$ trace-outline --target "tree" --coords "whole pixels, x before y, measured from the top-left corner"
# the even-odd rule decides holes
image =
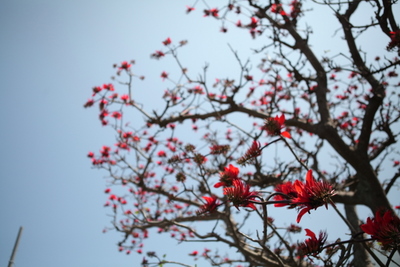
[[[188,43],[167,38],[162,43],[162,48],[150,55],[154,59],[174,58],[180,71],[177,83],[165,70],[160,77],[174,87],[163,93],[164,107],[151,112],[135,100],[133,82],[145,78],[134,73],[134,61],[113,65],[117,70],[116,83],[93,87],[93,97],[86,102],[85,107],[100,105],[100,123],[115,130],[117,142],[114,146],[103,146],[98,154],[88,153],[94,167],[107,171],[114,187],[123,188],[123,193],[117,194],[107,188],[108,200],[106,204],[113,212],[112,228],[123,234],[118,247],[129,254],[133,249],[142,254],[141,246],[153,228],[181,242],[198,241],[212,241],[235,249],[238,253],[228,258],[206,248],[203,252],[193,251],[190,256],[206,258],[214,266],[306,266],[314,264],[328,266],[370,266],[374,262],[381,266],[390,264],[395,253],[400,253],[400,221],[388,196],[397,187],[400,174],[399,150],[396,146],[399,133],[399,81],[396,69],[400,62],[395,53],[400,54],[400,31],[393,12],[394,1],[328,1],[245,1],[227,1],[224,6],[209,8],[205,1],[203,15],[222,23],[221,32],[226,33],[232,24],[255,38],[264,38],[265,46],[253,50],[261,58],[255,70],[248,61],[243,61],[232,47],[232,52],[240,69],[240,76],[210,80],[206,65],[202,74],[190,74],[177,52]],[[339,29],[332,34],[347,47],[346,51],[318,55],[311,42],[313,31],[307,24],[307,15],[314,6],[323,6],[327,13],[336,17]],[[338,239],[338,233],[326,233],[317,229],[305,229],[307,240],[299,224],[304,214],[317,217],[320,206],[329,207],[348,227],[346,240]],[[372,56],[362,38],[371,33],[378,38],[386,38],[388,45]],[[289,226],[281,225],[268,215],[272,209],[294,208],[299,212],[290,211]],[[156,252],[147,252],[141,266],[161,266],[169,261],[160,258]],[[372,216],[359,218],[357,206],[367,206]],[[187,6],[187,13],[193,13],[202,6],[197,0],[194,6]],[[135,114],[135,127],[127,121],[129,114]],[[142,126],[137,126],[138,117],[144,118]],[[300,242],[292,242],[300,231]],[[358,19],[361,12],[364,19],[361,24]],[[386,257],[377,257],[377,250]]]

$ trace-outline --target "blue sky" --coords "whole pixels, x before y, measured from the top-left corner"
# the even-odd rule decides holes
[[[101,127],[97,119],[97,110],[84,110],[83,105],[90,96],[92,87],[108,82],[113,74],[112,64],[126,60],[135,59],[138,63],[137,73],[147,75],[138,94],[142,102],[151,102],[155,94],[162,95],[163,88],[158,74],[171,68],[171,61],[151,61],[149,55],[162,47],[161,42],[168,37],[177,40],[189,39],[189,46],[181,53],[188,67],[195,72],[200,72],[205,62],[212,62],[210,69],[217,76],[228,75],[238,70],[232,67],[234,60],[227,43],[245,55],[249,53],[249,47],[258,43],[244,33],[240,37],[234,34],[224,35],[219,32],[219,24],[198,14],[189,16],[185,14],[185,5],[192,4],[187,1],[173,1],[151,0],[142,1],[54,0],[2,0],[0,4],[0,75],[1,79],[0,118],[2,146],[0,164],[0,210],[2,217],[0,231],[0,265],[7,265],[20,225],[24,228],[14,266],[78,266],[135,266],[143,256],[137,254],[128,256],[119,253],[116,246],[119,236],[111,233],[103,234],[102,229],[110,224],[103,205],[105,201],[103,173],[92,169],[86,156],[87,152],[113,142],[113,134]],[[173,253],[177,247],[163,247],[156,239],[149,247]]]
[[[191,63],[201,69],[205,61],[209,61],[221,53],[214,49],[218,39],[225,38],[218,31],[218,26],[199,16],[186,16],[185,1],[103,1],[93,0],[49,1],[45,0],[29,1],[25,0],[9,1],[0,1],[0,64],[2,85],[0,111],[4,115],[0,117],[2,148],[0,166],[0,209],[2,216],[0,231],[0,265],[7,265],[20,226],[24,227],[14,266],[135,266],[142,259],[140,255],[125,256],[117,251],[118,234],[102,234],[103,227],[109,226],[109,220],[103,207],[106,197],[103,192],[105,186],[104,173],[91,169],[90,161],[86,157],[88,150],[96,150],[105,144],[112,144],[114,137],[97,122],[97,110],[84,110],[83,105],[90,96],[92,87],[110,81],[110,76],[114,74],[112,64],[135,58],[147,76],[140,97],[150,99],[151,92],[163,92],[152,84],[152,80],[160,80],[159,75],[170,63],[150,60],[150,54],[162,46],[161,41],[170,36],[174,40],[189,39],[192,43],[200,42],[203,49],[196,52],[196,57],[191,58]],[[208,25],[208,31],[198,32],[200,19],[203,27]],[[226,40],[217,44],[227,50]]]

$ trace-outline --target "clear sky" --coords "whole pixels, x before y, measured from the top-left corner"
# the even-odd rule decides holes
[[[0,109],[1,113],[0,204],[1,221],[0,234],[0,266],[7,265],[20,226],[25,227],[13,266],[78,267],[136,266],[143,256],[138,254],[127,256],[118,252],[116,244],[119,236],[113,233],[103,234],[102,229],[110,224],[103,205],[105,201],[103,173],[91,169],[90,162],[86,157],[87,152],[113,142],[113,135],[101,127],[97,119],[97,110],[84,110],[83,105],[90,96],[92,87],[108,82],[113,74],[112,64],[126,60],[135,59],[138,63],[137,73],[147,75],[140,92],[142,102],[153,100],[154,94],[161,95],[164,89],[159,78],[160,73],[171,68],[171,61],[158,62],[150,59],[149,55],[162,47],[161,41],[168,37],[176,40],[189,39],[189,45],[183,53],[188,67],[200,72],[205,62],[212,62],[210,70],[220,74],[231,73],[238,70],[231,67],[234,60],[227,43],[245,55],[256,42],[242,33],[241,37],[221,34],[217,23],[200,15],[185,15],[185,5],[190,5],[191,1],[139,0],[118,0],[114,1],[90,0],[1,0],[0,5]],[[156,240],[149,246],[163,252],[163,246]],[[168,253],[174,251],[177,247],[165,247]]]
[[[187,1],[133,0],[104,1],[94,0],[34,0],[2,0],[0,4],[0,58],[1,96],[0,138],[2,142],[0,165],[0,208],[1,216],[0,239],[0,266],[7,266],[20,225],[24,227],[14,266],[56,266],[60,267],[75,266],[135,266],[142,259],[141,255],[125,255],[118,252],[116,242],[120,240],[118,234],[103,234],[102,229],[110,223],[103,205],[107,197],[103,193],[105,186],[104,173],[91,169],[90,161],[86,157],[87,151],[99,149],[104,144],[113,144],[113,134],[101,127],[97,119],[97,110],[84,110],[83,105],[90,96],[92,87],[110,81],[110,76],[114,74],[113,64],[126,60],[135,59],[141,67],[136,72],[147,75],[140,97],[151,99],[151,92],[159,92],[160,97],[165,88],[155,88],[151,80],[160,81],[159,74],[168,68],[168,61],[160,62],[150,59],[150,54],[162,47],[161,41],[168,37],[177,40],[187,39],[191,42],[201,44],[202,50],[192,51],[190,63],[201,71],[202,66],[220,54],[229,53],[224,36],[219,33],[217,24],[201,17],[185,15]],[[151,248],[163,250],[155,240]]]

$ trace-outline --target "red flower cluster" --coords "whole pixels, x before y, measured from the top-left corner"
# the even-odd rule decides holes
[[[172,43],[171,39],[170,38],[169,36],[167,39],[162,42],[165,46],[166,46]]]
[[[290,200],[290,203],[277,203],[273,206],[280,207],[288,205],[292,208],[297,207],[300,211],[297,218],[297,223],[299,223],[303,215],[313,209],[315,209],[323,205],[327,208],[328,203],[334,204],[330,198],[335,195],[335,192],[331,185],[323,181],[317,181],[313,178],[312,174],[312,170],[308,170],[306,177],[306,183],[297,180],[292,184],[291,182],[287,182],[276,186],[275,191],[282,194],[275,195],[273,200],[279,201],[286,200]]]
[[[211,213],[215,211],[221,204],[218,199],[215,195],[210,196],[212,197],[203,196],[202,198],[207,202],[204,205],[200,206],[199,210],[197,212],[198,215],[205,213]]]
[[[293,0],[290,4],[290,7],[291,11],[290,15],[292,18],[296,18],[300,15],[302,11],[301,10],[302,4],[301,2],[297,0]]]
[[[254,201],[255,199],[258,195],[258,193],[254,191],[250,191],[250,186],[242,181],[238,179],[234,179],[233,182],[232,187],[226,187],[223,189],[224,195],[226,195],[229,201],[231,201],[235,207],[239,210],[239,206],[244,207],[248,207],[254,210],[256,210],[256,209],[255,205],[250,201]]]
[[[367,218],[367,222],[359,227],[366,233],[370,235],[374,239],[381,243],[382,247],[385,249],[397,248],[398,250],[400,247],[400,218],[395,215],[392,211],[387,211],[385,212],[381,211],[377,211],[374,218]]]
[[[396,30],[398,31],[392,32],[394,31],[390,32],[390,36],[391,40],[388,45],[387,48],[389,51],[397,47],[399,51],[400,49],[400,30]]]
[[[120,70],[129,70],[131,68],[131,64],[126,61],[123,61],[119,67],[117,68]]]
[[[228,167],[224,167],[224,171],[222,172],[220,172],[220,181],[213,186],[216,188],[218,188],[222,186],[226,187],[232,185],[234,180],[238,180],[239,169],[234,166],[231,163]]]
[[[186,12],[187,14],[195,10],[195,8],[190,6],[186,6]]]
[[[165,56],[165,55],[162,51],[156,50],[155,53],[151,54],[151,57],[156,59],[160,59],[160,58]]]
[[[284,15],[286,15],[286,13],[283,9],[282,4],[272,4],[271,8],[270,9],[271,12],[274,13]]]
[[[303,243],[299,244],[299,250],[301,255],[310,255],[315,256],[321,252],[323,248],[325,242],[327,238],[327,234],[324,232],[320,232],[317,240],[315,233],[308,229],[305,229],[306,233],[306,237],[307,236],[311,237],[303,242]]]
[[[285,119],[285,115],[283,113],[279,118],[278,114],[275,118],[272,118],[272,117],[265,120],[264,128],[267,132],[270,135],[274,136],[278,136],[280,135],[287,138],[291,138],[290,132],[286,131],[281,132],[281,129],[284,128]]]
[[[220,17],[219,16],[218,12],[220,11],[216,8],[211,8],[213,9],[205,10],[204,11],[204,17],[208,16],[212,16],[216,18]]]
[[[244,156],[243,156],[237,160],[237,163],[243,165],[245,165],[248,160],[252,159],[261,155],[261,147],[260,143],[254,140],[252,145],[247,151]]]

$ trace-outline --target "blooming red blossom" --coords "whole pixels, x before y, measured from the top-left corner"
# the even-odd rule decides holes
[[[101,155],[102,153],[102,157],[109,157],[109,153],[111,149],[111,148],[107,146],[103,146],[101,150],[100,151]]]
[[[381,244],[384,249],[400,248],[400,218],[395,215],[392,211],[386,211],[378,210],[373,218],[368,217],[366,223],[361,225],[360,228],[366,233],[370,235],[374,239],[381,243]]]
[[[271,9],[270,9],[272,13],[280,14],[282,15],[286,15],[286,12],[283,10],[282,5],[283,4],[272,4]]]
[[[161,73],[161,77],[163,78],[163,82],[167,77],[168,79],[168,73],[164,71]]]
[[[127,103],[129,99],[129,95],[125,94],[121,96],[120,95],[120,99],[126,103],[126,101]]]
[[[289,182],[279,185],[274,190],[285,195],[277,195],[273,198],[276,200],[291,200],[291,203],[278,203],[274,205],[277,207],[281,207],[289,204],[289,208],[297,207],[300,211],[297,218],[297,223],[299,223],[303,215],[313,209],[316,209],[324,204],[326,208],[328,203],[334,204],[330,198],[335,195],[335,192],[331,185],[323,181],[317,181],[313,178],[312,174],[312,170],[308,170],[306,177],[306,183],[297,180],[292,184]]]
[[[194,7],[186,6],[186,12],[187,14],[195,10],[195,8]]]
[[[190,256],[197,256],[198,255],[198,251],[193,251],[193,252],[188,255]]]
[[[197,212],[198,215],[209,212],[210,213],[214,212],[221,204],[218,199],[215,195],[210,196],[212,197],[203,196],[202,198],[207,202],[204,205],[200,206],[199,210]]]
[[[301,10],[302,4],[300,1],[294,0],[290,3],[290,5],[291,11],[290,16],[295,19],[296,18],[301,14]]]
[[[250,191],[250,186],[242,181],[238,179],[234,179],[233,182],[232,187],[225,187],[223,190],[224,195],[226,195],[229,201],[231,201],[235,207],[239,210],[239,206],[244,207],[248,207],[254,210],[256,210],[256,209],[255,205],[251,202],[249,201],[254,201],[257,196],[258,196],[258,192],[254,191]]]
[[[387,51],[388,49],[389,51],[397,47],[398,50],[400,50],[400,30],[396,30],[398,31],[392,32],[394,31],[390,32],[390,37],[391,41],[389,43],[387,47]]]
[[[116,111],[115,111],[110,115],[113,117],[117,119],[121,119],[122,115],[120,112]]]
[[[104,98],[100,100],[99,103],[99,109],[102,110],[104,109],[106,105],[108,105],[109,102],[105,99]]]
[[[212,15],[210,16],[212,16],[216,18],[219,16],[218,12],[220,11],[216,8],[211,8],[213,9],[205,10],[204,11],[204,17]]]
[[[129,145],[127,143],[121,142],[119,142],[116,144],[115,145],[122,149],[127,150],[129,151],[130,149]]]
[[[190,93],[199,94],[203,95],[201,94],[205,94],[203,88],[201,86],[197,85],[193,88],[192,89],[188,89],[189,94]]]
[[[248,81],[252,81],[253,80],[253,76],[249,75],[245,75],[244,78]]]
[[[93,99],[89,99],[84,105],[84,108],[90,107],[94,104],[94,100]]]
[[[161,52],[163,51],[156,50],[155,53],[151,54],[151,57],[156,59],[160,59],[160,58],[165,56],[165,53]]]
[[[123,61],[119,67],[119,70],[127,70],[131,67],[131,63],[130,65],[127,61]]]
[[[251,21],[250,24],[247,25],[247,27],[254,29],[258,26],[258,22],[259,22],[257,18],[253,17],[251,17]]]
[[[248,149],[244,156],[243,156],[237,160],[237,163],[243,165],[245,165],[248,160],[252,159],[261,155],[261,147],[260,143],[254,140],[251,147]]]
[[[93,96],[101,91],[103,88],[100,87],[100,86],[96,86],[92,88],[93,92]]]
[[[161,150],[156,154],[160,157],[166,157],[166,155],[165,151]]]
[[[274,118],[271,117],[265,120],[264,128],[267,132],[270,135],[275,136],[280,135],[287,138],[291,138],[291,136],[289,132],[285,131],[282,132],[281,129],[284,128],[285,119],[285,115],[283,114],[279,117],[278,115]]]
[[[290,181],[288,181],[288,182],[276,185],[275,190],[276,192],[281,193],[276,195],[275,194],[274,199],[276,201],[281,201],[293,199],[297,197],[299,195],[298,194],[294,187],[292,182]],[[282,207],[288,205],[290,205],[290,203],[275,203],[274,206],[277,207]],[[290,208],[294,208],[296,205],[291,204]]]
[[[305,213],[310,211],[311,209],[315,209],[323,205],[327,208],[328,203],[334,204],[330,198],[335,195],[334,190],[331,185],[323,181],[317,181],[313,178],[312,174],[312,170],[308,170],[306,177],[306,182],[305,184],[297,180],[294,184],[295,189],[298,193],[298,196],[292,201],[301,209],[299,215],[298,213],[297,222],[300,222],[301,218]]]
[[[109,83],[111,84],[103,84],[102,88],[103,86],[103,90],[104,89],[111,91],[114,91],[115,90],[113,84]]]
[[[311,237],[303,242],[303,243],[299,244],[299,250],[301,255],[310,255],[315,256],[320,253],[323,249],[324,244],[327,238],[327,236],[326,232],[321,232],[320,231],[318,239],[315,234],[315,233],[308,229],[305,229],[306,233],[306,237],[307,236]]]
[[[168,37],[167,39],[162,42],[165,46],[166,46],[172,43],[171,39]]]
[[[230,186],[232,185],[234,180],[238,180],[239,179],[238,177],[239,169],[230,164],[228,167],[224,167],[224,171],[222,172],[220,172],[220,181],[213,186],[216,188],[218,188],[222,186],[227,187],[225,186]]]

